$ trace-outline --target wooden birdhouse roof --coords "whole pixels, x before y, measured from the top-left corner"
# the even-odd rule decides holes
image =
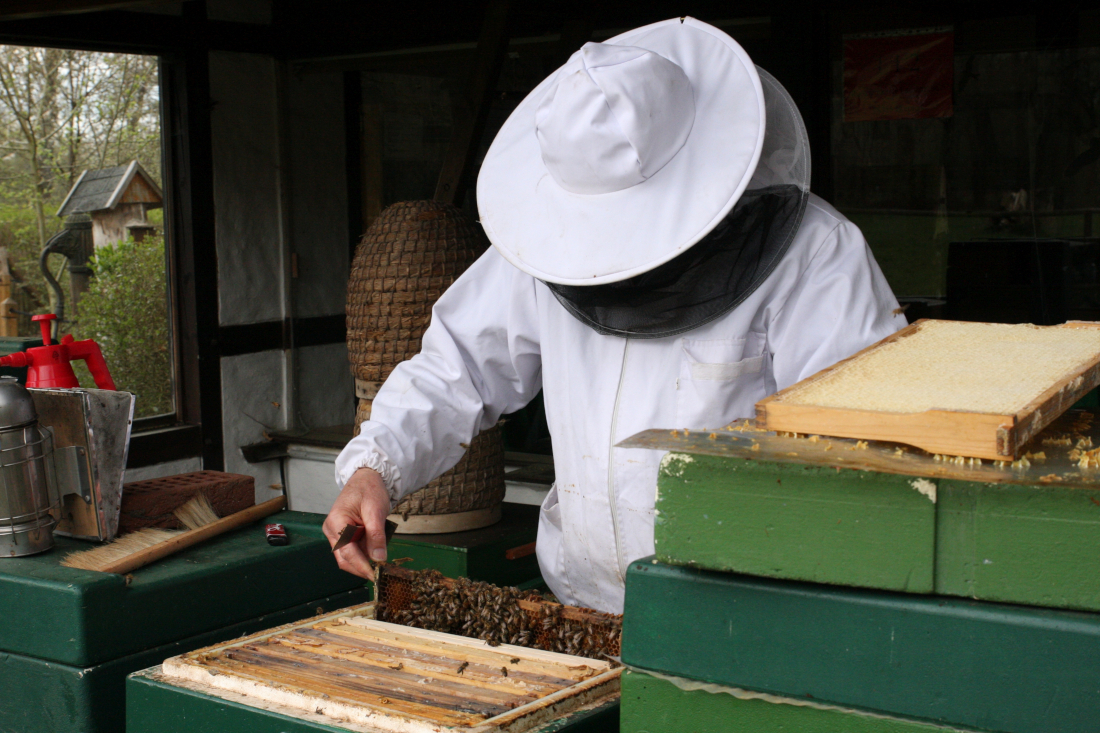
[[[112,209],[122,203],[144,203],[159,206],[163,202],[162,192],[154,181],[135,159],[126,165],[96,170],[84,170],[62,203],[57,213],[58,217]]]

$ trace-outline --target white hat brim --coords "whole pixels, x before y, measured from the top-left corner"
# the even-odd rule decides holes
[[[666,57],[682,68],[691,83],[696,106],[694,123],[686,143],[663,168],[642,183],[616,192],[592,195],[572,193],[558,186],[545,167],[535,129],[535,112],[541,98],[558,79],[560,69],[549,76],[520,103],[496,136],[482,164],[476,187],[480,221],[493,246],[513,265],[540,280],[567,285],[595,285],[623,280],[650,270],[674,258],[700,240],[724,218],[747,187],[758,162],[765,131],[765,108],[762,86],[753,63],[737,43],[717,28],[690,18],[659,22],[621,34],[605,43],[641,47]]]

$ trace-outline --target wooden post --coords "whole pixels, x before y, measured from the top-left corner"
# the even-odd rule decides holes
[[[383,206],[382,129],[382,105],[377,103],[366,103],[362,105],[360,130],[361,138],[361,175],[363,232],[367,229],[376,217],[381,213]]]
[[[16,308],[16,302],[12,296],[12,279],[9,264],[7,247],[0,247],[0,337],[13,337],[18,335],[18,327],[17,314],[14,312]]]
[[[478,44],[473,72],[468,85],[455,99],[455,118],[450,147],[438,180],[434,200],[461,206],[465,191],[465,178],[484,131],[491,99],[508,43],[508,22],[509,0],[489,0]]]

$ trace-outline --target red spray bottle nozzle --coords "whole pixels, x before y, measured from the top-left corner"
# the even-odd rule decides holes
[[[57,319],[56,314],[42,314],[32,316],[31,321],[38,322],[41,330],[43,346],[51,346],[51,331],[52,329],[51,322]]]
[[[71,335],[67,335],[57,344],[53,344],[51,338],[51,322],[58,318],[54,313],[32,316],[32,321],[39,322],[43,339],[43,347],[35,347],[0,358],[0,366],[28,367],[27,388],[76,388],[80,386],[70,363],[73,360],[84,360],[88,367],[98,388],[112,390],[116,389],[98,344],[90,339],[75,341]]]

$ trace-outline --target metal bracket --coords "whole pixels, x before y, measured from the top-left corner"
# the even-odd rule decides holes
[[[88,504],[93,503],[92,484],[85,448],[78,446],[69,446],[61,448],[56,448],[53,453],[56,482],[61,497],[71,494],[77,494]]]

